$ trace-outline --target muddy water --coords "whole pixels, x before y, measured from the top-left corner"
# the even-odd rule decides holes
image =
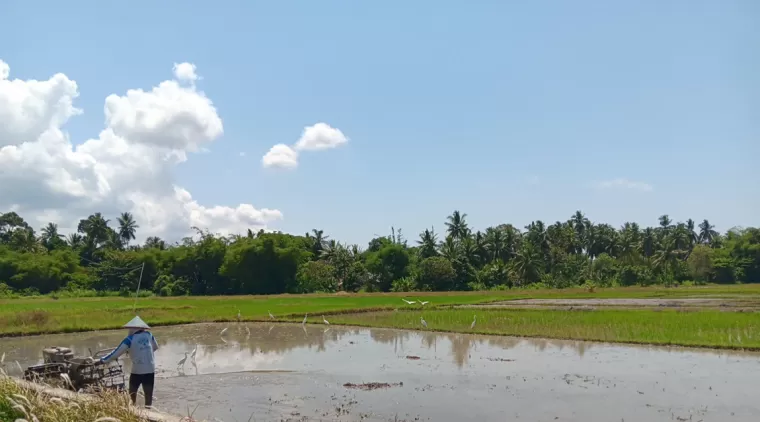
[[[497,421],[512,420],[539,421],[756,421],[760,412],[756,389],[760,366],[760,355],[674,348],[636,347],[590,343],[370,329],[279,324],[248,324],[250,335],[243,324],[203,324],[158,328],[153,331],[162,347],[157,353],[159,372],[155,403],[160,410],[183,414],[194,411],[194,416],[219,421],[324,420],[354,421],[365,420]],[[0,339],[0,353],[6,352],[6,369],[14,375],[17,360],[23,366],[40,362],[40,349],[49,345],[66,346],[82,352],[116,346],[122,338],[123,331]],[[402,384],[368,391],[346,388],[345,383],[362,384],[371,382]],[[178,369],[177,362],[197,345],[198,351],[194,364],[190,359]],[[219,332],[228,325],[229,329],[223,336]]]

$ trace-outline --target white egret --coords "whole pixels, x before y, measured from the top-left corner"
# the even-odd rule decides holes
[[[402,302],[403,301],[409,305],[416,303],[416,301],[410,301],[402,298]]]
[[[196,355],[198,346],[196,344],[194,349],[191,352],[190,356],[193,361],[195,360]]]
[[[420,304],[424,306],[425,305],[429,303],[429,301],[419,301]]]
[[[238,322],[240,322],[242,317],[240,310],[238,310],[237,318]]]
[[[6,356],[4,351],[2,355],[0,358],[0,365],[3,365],[4,364],[5,356]]]
[[[185,356],[178,362],[177,367],[183,367],[184,369],[184,365],[187,359],[188,355],[188,354],[186,351],[184,354]]]
[[[422,325],[426,328],[427,328],[427,323],[422,316],[420,319]]]
[[[475,327],[476,323],[476,315],[474,315],[474,318],[471,324],[470,329],[473,329]]]
[[[302,325],[305,325],[307,321],[308,314],[307,312],[302,322]]]
[[[248,336],[250,336],[251,333],[249,328],[246,324],[245,328]]]
[[[225,327],[220,333],[220,335],[224,335],[228,329],[230,327]]]
[[[270,319],[275,319],[275,316],[269,311],[268,311]]]
[[[323,323],[327,325],[329,325],[330,324],[328,320],[327,321],[323,315]]]

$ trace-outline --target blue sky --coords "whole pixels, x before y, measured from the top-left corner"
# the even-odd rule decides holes
[[[149,88],[170,77],[173,62],[193,62],[202,78],[197,84],[214,103],[224,123],[224,136],[178,168],[176,178],[203,205],[247,203],[283,211],[284,219],[271,227],[297,233],[320,227],[335,239],[365,244],[375,234],[386,234],[396,225],[411,239],[431,224],[442,232],[444,218],[456,208],[466,213],[476,229],[505,222],[523,226],[533,220],[564,221],[578,208],[593,220],[619,225],[628,220],[651,225],[665,212],[676,220],[707,218],[722,231],[736,225],[760,225],[760,2],[754,0],[613,2],[598,0],[509,2],[401,1],[368,2],[348,1],[140,1],[122,2],[9,0],[0,4],[0,58],[11,65],[13,78],[45,79],[60,71],[78,83],[81,95],[75,104],[86,111],[65,125],[73,141],[82,142],[102,130],[104,97],[133,88]],[[294,144],[305,126],[324,121],[346,133],[351,142],[333,150],[304,155],[295,170],[263,168],[260,159],[274,143]],[[618,179],[644,184],[628,187],[622,182],[605,188],[599,185]]]

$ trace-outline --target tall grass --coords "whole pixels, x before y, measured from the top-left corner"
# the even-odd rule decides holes
[[[47,422],[70,422],[93,421],[109,417],[122,422],[145,422],[146,418],[141,418],[130,409],[128,395],[111,392],[102,393],[93,400],[55,398],[34,389],[28,389],[19,385],[0,372],[0,421],[8,421],[13,422],[19,420]]]
[[[334,315],[329,321],[334,324],[411,329],[423,329],[420,318],[424,318],[428,325],[428,330],[455,332],[569,339],[648,344],[656,344],[760,350],[760,313],[750,312],[740,312],[657,310],[587,310],[575,311],[528,309],[524,310],[444,309],[426,309]],[[474,329],[469,329],[475,315],[477,319]]]

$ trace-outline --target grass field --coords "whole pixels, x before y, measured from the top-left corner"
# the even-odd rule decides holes
[[[760,285],[735,285],[669,288],[633,288],[599,289],[593,293],[580,289],[558,290],[519,290],[492,292],[449,292],[415,293],[249,296],[215,297],[139,298],[135,312],[154,326],[197,322],[234,321],[239,309],[245,321],[267,320],[269,310],[280,320],[300,320],[306,312],[314,316],[329,315],[332,323],[409,328],[420,328],[419,315],[425,315],[431,329],[468,332],[473,313],[477,313],[482,320],[477,324],[476,333],[503,334],[612,341],[747,348],[760,347],[760,314],[707,311],[683,313],[675,311],[631,310],[562,311],[556,310],[510,310],[434,309],[430,306],[480,303],[527,298],[669,298],[692,297],[733,297],[760,299]],[[54,299],[50,297],[0,300],[0,336],[9,336],[118,328],[134,316],[134,298],[78,298]],[[402,312],[373,312],[408,308],[400,298],[423,298],[431,302],[424,311]],[[360,310],[367,313],[351,313]]]
[[[420,318],[424,318],[428,325],[427,330],[439,331],[583,340],[648,344],[658,344],[760,350],[760,313],[746,313],[711,311],[682,312],[677,310],[609,310],[575,311],[533,309],[527,310],[440,309],[374,312],[336,315],[329,318],[332,324],[409,329],[423,329]],[[476,314],[478,319],[473,330],[469,328]]]

